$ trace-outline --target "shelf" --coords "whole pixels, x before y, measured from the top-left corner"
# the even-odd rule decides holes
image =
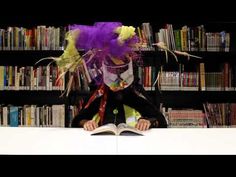
[[[40,50],[25,50],[7,51],[2,51],[4,50],[0,51],[0,65],[9,65],[7,66],[13,65],[11,66],[19,65],[23,66],[24,65],[33,65],[38,61],[43,58],[47,57],[51,57],[51,56],[55,57],[59,57],[63,52],[62,50]],[[52,60],[48,60],[41,63],[42,64],[46,64],[50,62]]]
[[[202,103],[208,102],[211,103],[236,103],[236,91],[161,91],[159,94],[160,98],[160,102],[171,107],[195,107],[200,108],[202,107]]]
[[[43,58],[48,57],[58,57],[64,52],[61,50],[26,50],[6,51],[2,50],[1,52],[0,50],[0,65],[14,65],[12,66],[19,65],[33,65],[38,61]],[[201,62],[210,62],[214,61],[221,62],[230,61],[235,62],[236,55],[236,51],[226,52],[202,52],[190,51],[189,54],[197,55],[198,56],[203,57],[203,59],[198,59],[191,57],[192,58],[188,61],[186,56],[177,55],[179,62],[183,63],[196,62],[200,63]],[[165,62],[165,52],[156,50],[157,51],[141,51],[141,57],[143,58],[144,62],[144,63],[148,63],[159,64]],[[177,63],[173,56],[169,53],[168,54],[169,62],[176,63]],[[41,66],[47,64],[52,60],[48,60],[41,62]],[[83,52],[82,50],[79,52]]]
[[[212,52],[206,51],[191,51],[187,52],[187,53],[201,57],[203,58],[201,59],[200,59],[192,57],[188,60],[189,59],[185,56],[180,55],[176,55],[178,59],[178,63],[176,60],[173,55],[168,52],[168,64],[166,61],[166,55],[164,51],[160,51],[156,50],[158,51],[149,51],[143,52],[142,51],[141,56],[144,62],[144,65],[168,65],[181,63],[184,64],[194,64],[203,62],[210,63],[214,62],[221,63],[228,62],[232,63],[236,63],[236,59],[235,61],[236,55],[236,51],[224,52],[210,51]]]
[[[62,93],[61,91],[36,91],[26,90],[22,90],[16,91],[10,90],[8,91],[0,91],[0,98],[1,102],[0,104],[9,104],[18,105],[31,104],[35,104],[39,105],[46,104],[50,105],[53,104],[65,104],[67,99],[66,97],[60,97]]]
[[[220,62],[231,61],[235,61],[236,55],[236,51],[232,51],[228,52],[188,52],[191,54],[196,55],[202,57],[202,59],[194,59],[200,62],[202,61],[205,62],[207,61],[212,62],[217,62],[215,61]],[[195,58],[190,58],[193,59]]]
[[[69,95],[72,96],[80,95],[83,96],[88,96],[92,93],[88,91],[71,91]]]
[[[236,91],[160,91],[162,92],[154,91],[146,91],[148,97],[152,102],[158,106],[161,103],[174,107],[192,107],[201,108],[203,102],[210,102],[215,103],[220,102],[224,103],[229,102],[235,102],[236,104]],[[70,99],[70,104],[74,104],[78,98],[83,98],[88,99],[91,93],[87,92],[71,92],[69,97]]]

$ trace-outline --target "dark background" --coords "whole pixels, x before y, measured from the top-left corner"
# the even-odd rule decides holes
[[[174,0],[144,0],[140,1],[128,0],[121,0],[117,1],[113,0],[94,0],[60,1],[62,2],[46,0],[36,1],[20,1],[18,2],[6,1],[1,4],[0,19],[0,25],[19,25],[26,24],[24,25],[41,24],[59,25],[71,23],[92,24],[97,21],[122,21],[125,25],[138,23],[146,21],[153,23],[192,23],[219,22],[229,22],[236,21],[235,6],[226,0],[220,2],[203,0]]]

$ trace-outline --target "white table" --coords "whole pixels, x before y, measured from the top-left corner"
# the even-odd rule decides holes
[[[90,133],[82,129],[62,128],[46,128],[12,127],[0,127],[0,154],[67,154],[117,154],[117,140],[112,136],[100,137],[90,136]]]
[[[31,128],[23,127],[19,128],[9,127],[0,127],[0,154],[236,154],[236,129],[232,128],[206,129],[152,129],[145,132],[145,136],[91,136],[90,133],[81,129],[73,128]]]
[[[161,154],[159,155],[166,154],[184,154],[188,155],[197,154],[201,155],[210,154],[236,154],[236,128],[216,128],[212,129],[202,128],[196,128],[188,129],[182,128],[176,129],[153,129],[146,132],[145,136],[137,137],[118,137],[118,154]]]

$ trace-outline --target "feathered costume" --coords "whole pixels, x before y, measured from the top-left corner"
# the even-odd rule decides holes
[[[131,26],[122,26],[122,24],[118,22],[99,22],[92,26],[78,25],[70,26],[70,30],[67,34],[66,38],[68,42],[67,46],[63,54],[57,58],[53,58],[56,62],[62,74],[60,75],[59,79],[68,72],[75,73],[78,69],[87,78],[88,82],[93,81],[97,86],[97,91],[96,89],[85,106],[73,120],[72,127],[79,127],[82,120],[89,120],[93,119],[100,125],[111,122],[117,124],[121,122],[125,122],[133,126],[140,117],[150,120],[153,127],[166,127],[167,124],[163,115],[159,111],[147,98],[143,89],[134,82],[132,62],[140,58],[137,52],[139,49],[139,40],[135,32],[135,28]],[[68,82],[66,90],[67,96],[70,91],[73,80],[73,73]],[[80,49],[84,50],[84,55],[79,54]]]

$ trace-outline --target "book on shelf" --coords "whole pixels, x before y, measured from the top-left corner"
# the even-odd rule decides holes
[[[101,126],[97,128],[91,132],[91,135],[115,135],[119,136],[120,135],[143,135],[142,131],[139,130],[124,123],[120,123],[120,124],[116,126],[115,124],[109,123],[110,124],[106,124]]]

